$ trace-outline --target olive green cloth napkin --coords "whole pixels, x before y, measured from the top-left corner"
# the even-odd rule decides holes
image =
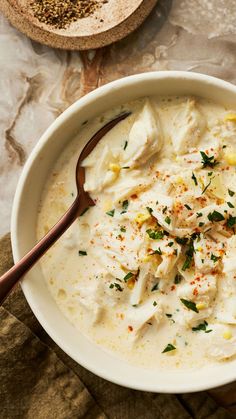
[[[29,307],[19,286],[17,286],[0,309],[0,418],[7,419],[30,418],[37,419],[107,418],[116,419],[130,419],[134,418],[153,419],[166,419],[211,418],[221,419],[236,417],[226,408],[221,406],[224,402],[220,403],[215,400],[206,392],[191,394],[179,395],[157,394],[126,389],[106,381],[94,375],[77,364],[63,352],[49,337],[37,321]],[[0,275],[13,265],[10,238],[8,234],[0,240]]]

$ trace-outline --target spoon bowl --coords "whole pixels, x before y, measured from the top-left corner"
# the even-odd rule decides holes
[[[95,203],[84,189],[85,177],[85,170],[82,166],[83,160],[89,155],[106,133],[112,129],[117,124],[124,119],[128,117],[131,113],[127,112],[118,116],[103,126],[100,130],[95,133],[85,146],[80,154],[76,167],[76,175],[77,195],[74,201],[70,207],[60,219],[38,243],[20,260],[9,270],[0,277],[0,304],[1,304],[16,284],[24,275],[62,235],[70,226],[74,222],[76,218],[83,214],[88,208],[95,205]]]

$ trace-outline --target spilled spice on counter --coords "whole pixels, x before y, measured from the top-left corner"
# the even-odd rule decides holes
[[[73,22],[79,19],[87,17],[94,13],[94,11],[104,3],[108,1],[90,0],[32,0],[30,4],[32,10],[35,17],[41,22],[55,27],[56,28],[60,29],[64,28],[68,26]]]

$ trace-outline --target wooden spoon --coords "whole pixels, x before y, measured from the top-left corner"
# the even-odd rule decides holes
[[[131,113],[127,112],[120,115],[106,124],[96,133],[93,136],[84,147],[79,157],[76,167],[76,177],[77,195],[71,206],[61,218],[37,244],[18,262],[8,271],[0,277],[0,305],[2,303],[14,286],[26,273],[61,236],[70,226],[75,221],[77,217],[81,216],[88,208],[95,205],[95,203],[84,189],[85,175],[85,169],[80,165],[83,161],[92,151],[103,136],[121,121],[128,117]]]

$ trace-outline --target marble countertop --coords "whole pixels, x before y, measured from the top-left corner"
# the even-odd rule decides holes
[[[17,31],[0,14],[0,138],[0,204],[1,212],[0,237],[9,231],[12,202],[18,179],[23,166],[29,154],[41,135],[56,117],[78,98],[97,87],[112,80],[131,74],[156,70],[184,70],[205,73],[218,77],[236,84],[236,0],[159,0],[157,5],[143,25],[136,31],[125,39],[106,48],[79,53],[56,50],[35,43]],[[222,402],[232,406],[232,411],[236,412],[236,396],[232,386],[213,392]]]

